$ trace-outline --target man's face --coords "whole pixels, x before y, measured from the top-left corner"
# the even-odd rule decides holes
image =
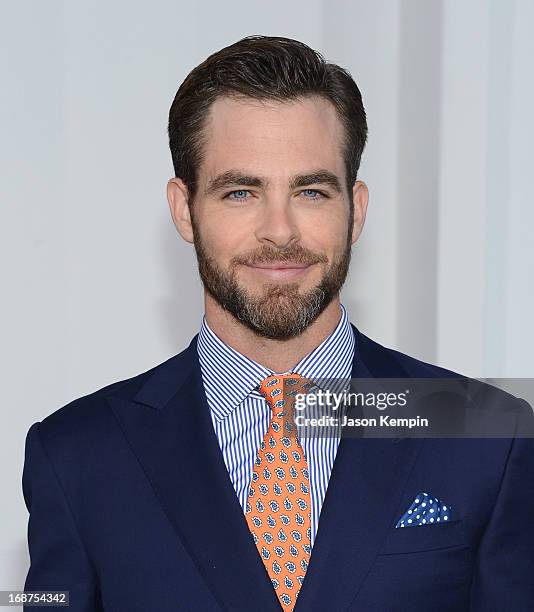
[[[360,232],[350,223],[352,194],[347,193],[342,148],[343,128],[331,103],[319,97],[310,97],[298,102],[264,102],[224,97],[216,100],[210,110],[205,133],[204,157],[198,175],[198,189],[192,208],[191,222],[200,275],[208,296],[258,335],[273,339],[288,339],[301,334],[320,314],[338,293],[345,280],[349,265],[352,243]]]

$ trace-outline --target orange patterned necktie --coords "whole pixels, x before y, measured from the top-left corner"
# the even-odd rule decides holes
[[[306,392],[313,384],[297,374],[284,375],[272,375],[263,380],[259,388],[272,410],[270,424],[256,456],[246,507],[245,516],[254,540],[283,610],[292,611],[295,605],[297,596],[302,586],[311,553],[311,511],[308,464],[296,432],[293,414],[296,394]]]

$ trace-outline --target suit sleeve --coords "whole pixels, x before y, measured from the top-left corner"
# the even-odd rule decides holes
[[[30,565],[24,585],[24,591],[69,591],[69,608],[55,606],[24,606],[24,611],[47,610],[63,610],[67,609],[71,612],[96,612],[102,609],[99,600],[97,576],[88,556],[56,473],[43,445],[39,429],[40,423],[36,422],[31,426],[26,436],[24,465],[22,479],[23,495],[29,514],[27,538],[30,558]]]
[[[512,441],[497,499],[487,528],[481,539],[471,593],[471,612],[486,612],[494,610],[513,610],[517,612],[525,612],[534,610],[534,439],[517,437]],[[525,410],[532,411],[529,405],[523,402]],[[519,418],[524,418],[526,414],[521,414]]]

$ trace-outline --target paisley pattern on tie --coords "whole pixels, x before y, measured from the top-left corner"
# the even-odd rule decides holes
[[[308,465],[296,431],[294,420],[294,398],[297,393],[305,393],[313,384],[306,379],[296,374],[283,375],[272,375],[263,380],[259,388],[272,410],[270,425],[258,450],[249,489],[245,515],[256,546],[268,573],[283,610],[291,611],[295,605],[297,596],[302,586],[311,554],[311,511]]]

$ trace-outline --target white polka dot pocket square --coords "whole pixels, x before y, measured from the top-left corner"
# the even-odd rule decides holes
[[[417,526],[452,521],[452,516],[451,507],[439,499],[425,492],[421,492],[416,497],[406,512],[401,517],[398,521],[395,527],[397,528]]]

